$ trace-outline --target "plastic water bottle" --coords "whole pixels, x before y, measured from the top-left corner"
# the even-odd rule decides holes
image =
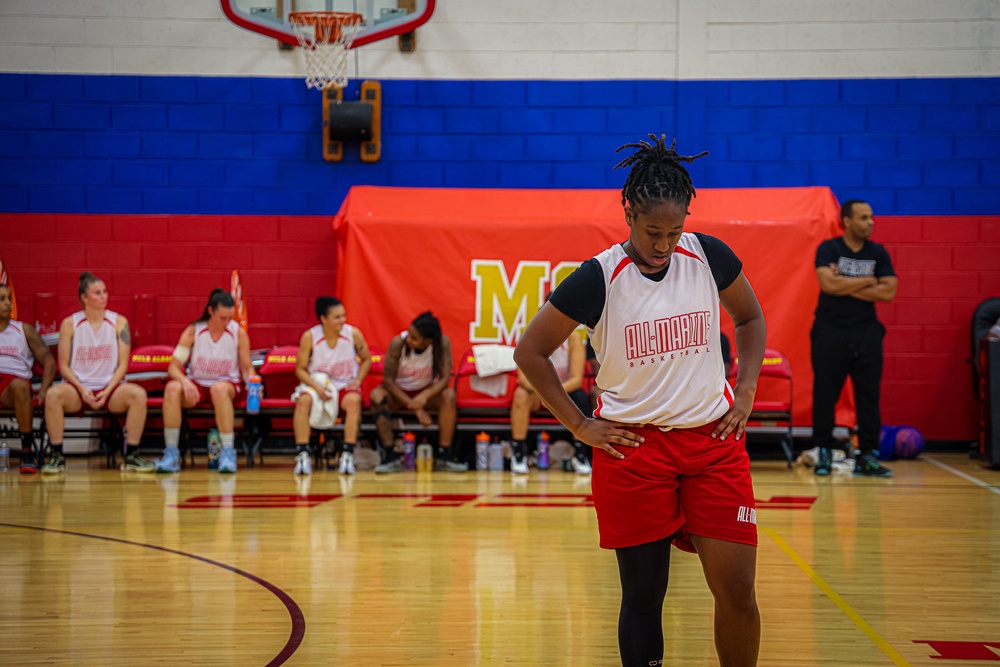
[[[539,470],[547,470],[549,467],[549,454],[550,436],[546,431],[542,431],[539,435],[537,441],[537,460],[536,465]]]
[[[491,471],[503,471],[504,467],[504,460],[503,445],[499,440],[495,440],[488,445],[488,469]]]
[[[208,431],[207,442],[208,469],[217,471],[222,447],[221,438],[220,434],[217,428],[213,427]]]
[[[476,470],[487,470],[489,467],[488,452],[490,441],[489,435],[485,432],[480,432],[476,437]]]
[[[9,469],[9,450],[6,438],[0,439],[0,472],[7,472]]]
[[[403,437],[403,459],[404,469],[409,470],[413,470],[415,467],[416,441],[416,435],[411,431],[407,431]]]
[[[418,473],[429,473],[433,471],[434,463],[433,447],[427,441],[423,441],[416,447],[416,468]]]
[[[246,413],[252,415],[258,414],[260,410],[261,393],[262,385],[262,378],[258,375],[254,374],[249,377],[247,387]]]

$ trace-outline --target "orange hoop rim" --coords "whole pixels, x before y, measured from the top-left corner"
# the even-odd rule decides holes
[[[288,15],[289,22],[301,26],[311,25],[318,26],[332,26],[355,25],[364,23],[364,16],[358,13],[348,12],[324,11],[313,11],[311,12],[293,12]]]

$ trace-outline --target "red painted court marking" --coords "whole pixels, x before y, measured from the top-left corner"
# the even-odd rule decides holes
[[[799,510],[808,510],[816,502],[817,497],[783,496],[773,496],[767,500],[755,499],[756,509],[776,509]]]
[[[414,498],[425,499],[424,501],[416,504],[415,507],[459,507],[479,497],[479,494],[415,494],[411,493],[393,494],[359,494],[353,498]]]
[[[913,640],[913,643],[926,643],[940,655],[930,655],[932,659],[969,661],[1000,661],[1000,653],[994,652],[991,648],[1000,650],[1000,642],[972,642],[925,640]]]
[[[516,500],[485,501],[476,504],[476,507],[594,507],[593,494],[541,493],[502,493],[495,496],[500,499],[520,499]]]
[[[184,509],[205,509],[232,508],[237,509],[260,508],[280,508],[313,507],[325,502],[339,498],[343,494],[312,494],[308,495],[286,494],[234,494],[232,495],[211,495],[191,497],[172,507]]]

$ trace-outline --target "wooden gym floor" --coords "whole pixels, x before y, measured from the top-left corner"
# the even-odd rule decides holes
[[[597,548],[596,518],[588,498],[590,480],[560,471],[533,472],[527,479],[512,479],[508,473],[357,475],[351,479],[323,470],[304,480],[293,479],[291,458],[270,456],[264,465],[226,478],[200,467],[175,475],[140,475],[103,469],[103,458],[71,459],[65,476],[25,478],[13,470],[0,476],[0,665],[586,665],[618,665],[616,632],[619,592],[614,554]],[[753,464],[760,534],[757,588],[763,623],[760,665],[907,665],[964,666],[1000,663],[1000,475],[959,454],[924,454],[920,460],[893,463],[893,480],[860,479],[840,474],[817,480],[808,469],[787,470],[778,461]],[[696,557],[675,551],[664,620],[668,665],[717,665],[712,642],[712,603]]]

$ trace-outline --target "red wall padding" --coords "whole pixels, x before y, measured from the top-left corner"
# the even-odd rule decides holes
[[[34,322],[34,294],[56,293],[59,318],[78,309],[75,295],[79,271],[89,269],[106,281],[112,296],[110,307],[131,317],[135,294],[155,294],[155,336],[140,343],[174,343],[183,328],[199,315],[212,286],[228,287],[231,269],[239,268],[249,312],[251,344],[255,348],[298,341],[302,331],[316,321],[312,309],[315,296],[333,292],[336,266],[332,220],[328,217],[237,216],[119,216],[46,214],[40,215],[0,214],[0,253],[6,261],[18,296],[19,318]],[[906,217],[877,216],[875,239],[888,247],[901,282],[895,302],[878,305],[880,317],[887,327],[885,375],[883,385],[883,422],[891,424],[909,424],[920,428],[929,440],[972,440],[976,438],[978,413],[971,389],[969,325],[974,307],[985,298],[1000,295],[1000,216]]]

